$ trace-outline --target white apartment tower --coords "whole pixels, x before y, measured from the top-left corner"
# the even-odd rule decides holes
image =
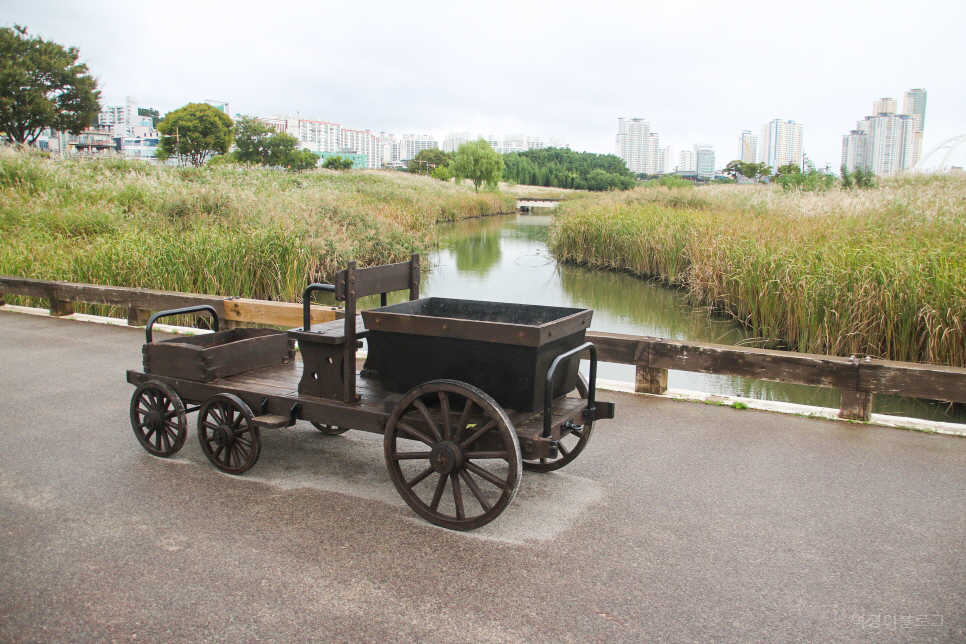
[[[858,122],[856,128],[843,137],[842,166],[849,172],[861,167],[879,176],[895,174],[912,168],[921,157],[922,129],[925,113],[926,89],[914,89],[906,92],[903,103],[904,114],[896,114],[897,102],[893,99],[883,98],[873,102],[873,114]]]
[[[775,170],[784,165],[793,163],[802,168],[802,140],[803,126],[790,120],[786,121],[776,119],[762,127],[760,161],[770,166]]]
[[[741,139],[741,147],[740,160],[744,163],[757,163],[758,139],[751,131],[746,130],[742,132]]]
[[[651,174],[661,173],[664,169],[664,160],[659,141],[659,134],[650,132],[650,124],[641,118],[621,118],[619,120],[619,131],[616,137],[616,155],[623,160],[630,171],[636,174],[644,173]]]
[[[439,149],[439,144],[432,135],[428,135],[404,134],[399,142],[399,161],[407,161],[413,159],[422,149]]]

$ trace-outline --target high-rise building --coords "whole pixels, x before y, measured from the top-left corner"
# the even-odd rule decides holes
[[[920,161],[922,154],[922,142],[927,94],[926,90],[922,88],[907,90],[904,95],[903,104],[903,113],[912,116],[914,120],[914,128],[912,158],[912,164],[914,165]]]
[[[692,150],[681,150],[679,157],[678,172],[687,173],[691,173],[696,171],[696,153]]]
[[[873,102],[873,114],[858,122],[857,127],[843,138],[842,166],[850,172],[860,167],[880,176],[894,174],[910,169],[918,162],[922,152],[922,127],[925,115],[926,91],[922,89],[913,89],[905,93],[903,107],[904,114],[896,114],[897,106],[895,99],[882,98]]]
[[[644,173],[655,174],[663,172],[664,168],[664,160],[659,141],[659,134],[651,132],[649,123],[642,118],[633,118],[629,119],[621,117],[619,121],[619,131],[616,137],[616,155],[623,160],[630,171],[636,174]]]
[[[897,112],[897,103],[896,99],[890,98],[881,98],[873,102],[873,116],[883,113],[893,114]]]
[[[475,140],[471,133],[467,131],[459,132],[447,134],[444,138],[442,145],[442,150],[445,152],[456,152],[462,144]]]
[[[786,164],[793,163],[802,168],[802,142],[803,126],[790,120],[786,121],[776,119],[762,127],[760,162],[764,163],[776,170]]]
[[[696,173],[700,178],[713,179],[715,174],[715,155],[712,145],[708,144],[694,144],[695,169]]]
[[[433,136],[424,134],[420,135],[410,134],[404,134],[399,143],[399,155],[398,159],[401,161],[408,161],[415,157],[422,149],[438,149],[439,145]]]
[[[742,132],[741,139],[741,147],[740,160],[745,163],[757,163],[758,139],[751,131],[746,130]]]

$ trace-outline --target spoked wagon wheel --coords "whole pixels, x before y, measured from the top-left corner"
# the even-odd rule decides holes
[[[261,444],[259,430],[252,422],[252,414],[248,406],[239,398],[230,394],[218,394],[206,400],[200,409],[198,419],[198,436],[202,450],[210,462],[221,471],[231,474],[241,474],[254,465],[260,456]]]
[[[313,426],[319,431],[327,435],[340,435],[348,431],[350,429],[338,426],[310,421]]]
[[[505,412],[490,396],[468,384],[451,380],[433,380],[413,389],[397,403],[387,423],[384,444],[385,457],[391,478],[399,494],[415,512],[435,524],[455,530],[473,529],[492,521],[508,506],[517,492],[522,476],[520,449],[515,431]]]
[[[523,468],[528,471],[543,472],[549,472],[562,468],[571,462],[583,451],[590,439],[593,427],[593,421],[580,425],[574,424],[567,429],[562,429],[561,436],[558,445],[558,457],[554,459],[544,458],[533,460],[523,461]],[[581,398],[586,399],[588,395],[588,386],[586,380],[582,374],[578,374],[577,391]]]
[[[135,435],[145,450],[156,456],[163,457],[171,456],[181,449],[185,441],[187,424],[185,408],[177,393],[166,384],[154,380],[139,385],[132,396],[130,411],[132,425]]]

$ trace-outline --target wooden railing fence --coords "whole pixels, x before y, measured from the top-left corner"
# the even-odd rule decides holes
[[[966,403],[966,369],[856,357],[839,357],[750,348],[591,331],[586,336],[596,345],[600,361],[632,365],[636,367],[635,391],[660,394],[667,390],[667,374],[669,369],[832,388],[842,391],[840,418],[869,421],[874,394],[893,394],[907,397]],[[302,304],[183,293],[0,276],[0,306],[4,305],[4,294],[46,299],[52,316],[71,315],[74,311],[74,303],[107,305],[127,309],[128,324],[143,327],[152,312],[207,303],[214,307],[227,328],[234,323],[253,323],[295,328],[302,325]],[[328,321],[343,316],[339,309],[312,305],[312,323]]]

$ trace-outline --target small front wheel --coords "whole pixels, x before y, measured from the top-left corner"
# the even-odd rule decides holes
[[[211,463],[221,471],[236,475],[245,472],[255,464],[259,457],[261,449],[260,431],[252,422],[252,414],[248,406],[239,397],[229,394],[217,394],[206,400],[199,411],[198,422],[198,436],[202,451]]]
[[[187,433],[187,423],[184,405],[177,393],[167,384],[156,381],[149,381],[138,386],[132,397],[130,408],[131,423],[136,437],[144,449],[153,455],[161,457],[168,457],[180,450],[184,443]]]
[[[436,525],[457,530],[474,529],[492,521],[510,504],[517,492],[522,478],[521,457],[517,435],[504,410],[487,394],[468,384],[451,380],[434,380],[412,389],[398,402],[388,420],[384,440],[384,452],[391,479],[400,495],[415,512]]]

